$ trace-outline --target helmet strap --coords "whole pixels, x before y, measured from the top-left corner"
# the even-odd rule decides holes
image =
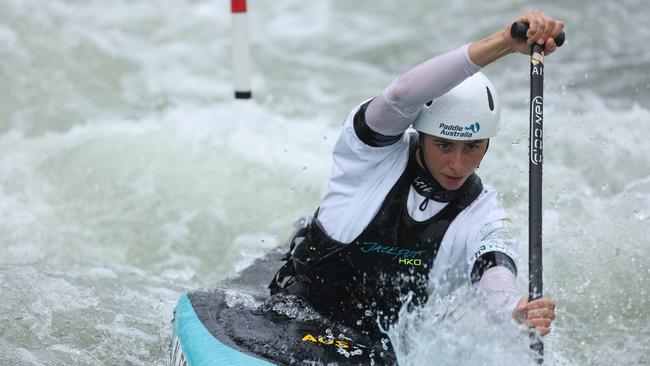
[[[430,199],[438,202],[451,202],[462,189],[454,190],[454,191],[446,189],[439,184],[432,175],[426,163],[424,151],[424,142],[422,134],[420,133],[418,151],[421,165],[415,163],[412,185],[417,193],[425,197],[424,201],[420,204],[419,209],[423,212],[426,208]]]

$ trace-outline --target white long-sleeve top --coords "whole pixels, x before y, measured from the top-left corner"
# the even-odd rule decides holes
[[[365,121],[372,130],[386,136],[401,136],[397,142],[387,146],[375,147],[367,145],[356,135],[353,123],[354,117],[361,105],[352,109],[344,123],[342,131],[335,145],[333,153],[333,164],[327,192],[321,201],[318,219],[328,236],[342,243],[350,243],[361,233],[375,216],[388,193],[406,168],[408,157],[410,134],[404,133],[415,119],[424,103],[442,95],[479,70],[468,55],[468,44],[460,48],[435,57],[416,66],[392,82],[382,93],[371,101],[366,110]],[[470,276],[474,263],[482,254],[492,251],[502,252],[517,262],[517,244],[507,229],[508,219],[497,198],[496,192],[489,186],[485,185],[483,191],[474,202],[459,214],[449,227],[443,239],[430,274],[429,292],[447,292],[469,282]],[[447,203],[431,201],[422,212],[417,206],[425,199],[411,187],[408,197],[407,210],[410,216],[417,221],[427,220],[439,212]],[[506,270],[510,275],[499,271],[498,282],[488,275],[480,286],[491,289],[486,293],[513,294],[513,287],[516,293],[515,275]],[[502,304],[498,307],[487,305],[489,310],[502,312],[514,309],[513,298],[503,302],[501,298],[488,304]]]

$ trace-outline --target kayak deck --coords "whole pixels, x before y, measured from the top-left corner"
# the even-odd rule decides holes
[[[172,351],[172,365],[288,365],[339,366],[348,365],[384,365],[396,363],[394,354],[387,339],[375,340],[363,335],[356,330],[322,316],[314,310],[299,296],[279,294],[270,297],[266,286],[282,263],[281,259],[286,252],[286,248],[272,250],[236,276],[221,283],[217,288],[193,291],[182,295],[174,312]]]

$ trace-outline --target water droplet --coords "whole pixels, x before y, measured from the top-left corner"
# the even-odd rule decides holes
[[[327,140],[327,136],[323,136],[323,140]]]
[[[363,321],[362,323],[362,320],[359,320],[355,323],[358,325],[362,325]]]
[[[639,220],[642,221],[647,219],[648,218],[648,214],[644,212],[636,210],[634,210],[633,213],[634,217]]]
[[[364,315],[369,316],[367,317],[372,316],[372,311],[370,310],[366,310],[364,313]]]
[[[558,208],[558,203],[560,198],[557,194],[556,197],[555,195],[551,202],[551,206],[556,209]]]
[[[303,170],[307,170],[307,166],[303,166],[302,169]]]

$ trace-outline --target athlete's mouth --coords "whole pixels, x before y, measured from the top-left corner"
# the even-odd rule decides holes
[[[459,177],[454,176],[450,176],[446,175],[445,176],[447,179],[455,181],[460,180],[464,177],[462,176],[457,176]]]

